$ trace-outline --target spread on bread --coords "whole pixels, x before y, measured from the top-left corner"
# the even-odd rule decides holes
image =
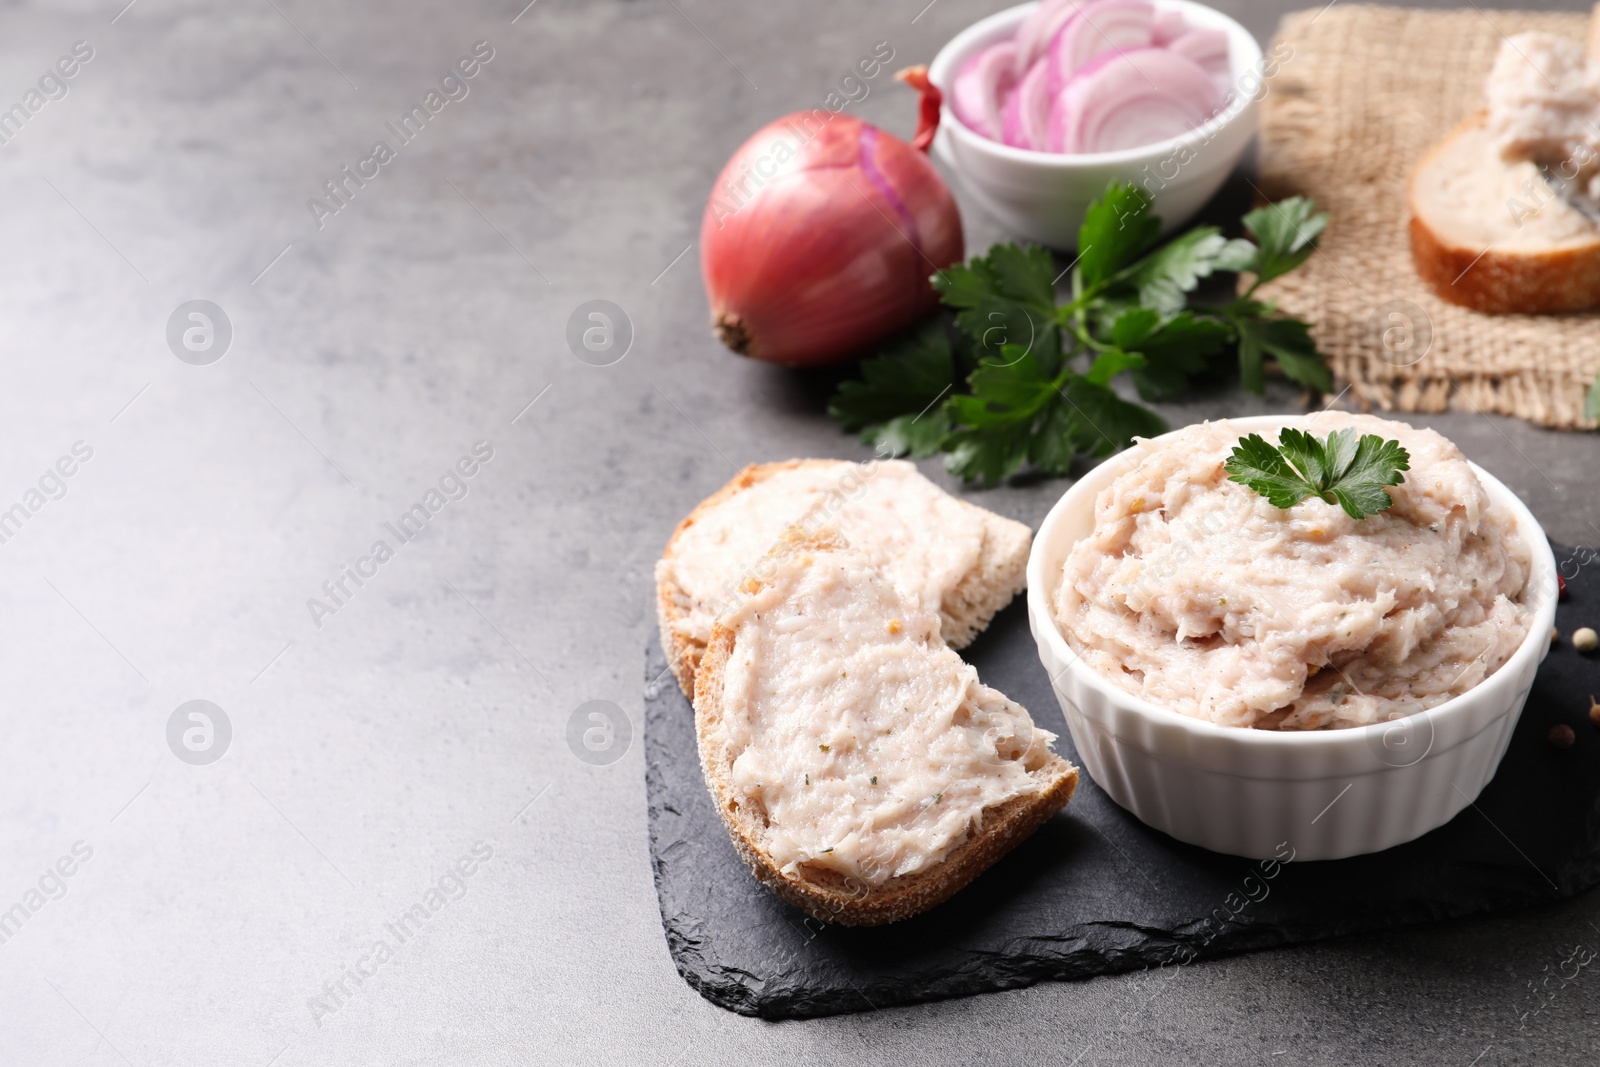
[[[985,685],[953,649],[968,643],[1023,586],[1031,535],[1028,527],[960,500],[933,485],[908,462],[795,461],[748,467],[679,523],[656,570],[663,647],[695,708],[697,744],[706,782],[735,847],[757,878],[784,899],[826,922],[871,926],[921,913],[959,890],[1063,806],[1076,788],[1077,770],[1050,750],[1055,735],[1035,728],[1027,710]]]
[[[1487,109],[1470,117],[1422,157],[1413,170],[1408,190],[1410,242],[1414,267],[1440,299],[1486,313],[1542,313],[1580,310],[1600,305],[1600,225],[1564,197],[1600,195],[1600,67],[1576,41],[1546,33],[1523,33],[1504,41],[1486,85]],[[1546,167],[1559,189],[1546,180],[1539,165]]]
[[[977,673],[942,641],[939,616],[899,589],[870,559],[829,529],[809,534],[796,530],[780,541],[738,602],[717,619],[696,679],[696,726],[705,778],[734,842],[754,874],[781,896],[825,921],[854,925],[888,922],[919,912],[950,896],[1067,802],[1077,771],[1049,750],[1055,735],[1035,728],[1027,711],[977,680]]]
[[[905,461],[848,462],[828,460],[796,460],[748,467],[700,505],[677,528],[656,568],[658,616],[664,649],[686,694],[692,694],[695,669],[717,615],[735,600],[758,563],[790,526],[837,529],[919,608],[940,614],[943,639],[954,648],[965,647],[1022,588],[1030,538],[1029,528],[945,493]]]
[[[1580,192],[1594,199],[1600,194],[1600,64],[1589,58],[1581,42],[1543,31],[1517,34],[1503,42],[1485,89],[1488,103],[1486,126],[1497,151],[1505,161],[1543,163],[1552,168],[1561,180],[1574,182]]]

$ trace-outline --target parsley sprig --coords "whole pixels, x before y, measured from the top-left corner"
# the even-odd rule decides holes
[[[1114,390],[1113,383],[1125,374],[1141,399],[1158,402],[1182,395],[1229,350],[1236,353],[1242,386],[1260,395],[1269,357],[1286,377],[1323,393],[1332,380],[1304,322],[1276,314],[1272,303],[1255,298],[1258,287],[1293,270],[1311,256],[1328,218],[1299,196],[1245,214],[1242,226],[1255,240],[1225,238],[1217,227],[1198,226],[1157,247],[1161,227],[1146,193],[1131,185],[1115,183],[1087,210],[1065,300],[1057,297],[1058,270],[1048,250],[1008,243],[935,276],[933,284],[954,314],[955,336],[936,320],[862,363],[860,378],[843,382],[829,403],[829,415],[882,454],[926,456],[945,452],[947,469],[961,478],[993,485],[1029,465],[1047,475],[1065,475],[1076,455],[1103,456],[1168,429],[1160,415]],[[1245,293],[1220,307],[1189,304],[1201,281],[1222,271],[1253,276]]]
[[[1255,433],[1238,442],[1225,466],[1230,480],[1248,486],[1280,509],[1287,509],[1312,496],[1341,506],[1354,520],[1392,507],[1392,498],[1386,487],[1400,484],[1409,465],[1409,452],[1395,440],[1387,441],[1372,433],[1357,437],[1354,428],[1334,431],[1323,441],[1304,431],[1288,428],[1281,430],[1276,448]]]

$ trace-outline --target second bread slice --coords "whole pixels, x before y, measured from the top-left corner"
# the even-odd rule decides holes
[[[693,697],[695,672],[717,614],[736,596],[738,587],[790,526],[837,529],[921,606],[940,614],[943,639],[956,649],[966,646],[1023,587],[1031,535],[1028,527],[955,497],[936,486],[907,461],[853,462],[804,459],[746,467],[728,484],[697,506],[676,528],[656,568],[657,606],[663,649],[684,692]]]

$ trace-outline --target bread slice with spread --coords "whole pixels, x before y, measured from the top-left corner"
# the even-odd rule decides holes
[[[946,900],[1036,829],[1071,799],[1078,770],[1051,750],[1054,734],[1036,728],[1026,710],[980,682],[975,671],[940,638],[941,617],[909,596],[841,536],[827,528],[817,531],[790,530],[758,564],[713,627],[696,676],[695,721],[704,778],[737,850],[757,878],[780,897],[824,922],[871,926],[914,916]]]
[[[1600,305],[1600,227],[1559,198],[1543,181],[1534,163],[1502,160],[1481,113],[1465,121],[1417,162],[1408,189],[1411,252],[1416,271],[1444,301],[1489,313],[1535,313],[1577,310]]]
[[[662,646],[684,693],[693,696],[695,673],[717,615],[730,601],[758,561],[776,544],[792,524],[813,530],[825,525],[841,532],[917,605],[939,615],[941,636],[953,648],[964,648],[1024,586],[1031,533],[1027,526],[963,501],[941,490],[906,461],[852,462],[804,459],[746,467],[730,482],[700,504],[676,528],[655,571]]]
[[[1548,33],[1527,31],[1504,40],[1485,86],[1487,109],[1467,119],[1416,163],[1408,189],[1412,258],[1418,274],[1446,301],[1486,313],[1542,313],[1580,310],[1600,305],[1600,224],[1563,198],[1569,192],[1600,209],[1600,46],[1600,18],[1592,18],[1589,44]],[[1545,180],[1538,164],[1543,164],[1560,190]]]

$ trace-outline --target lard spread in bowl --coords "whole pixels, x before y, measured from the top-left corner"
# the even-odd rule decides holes
[[[1400,442],[1411,458],[1402,483],[1389,489],[1393,506],[1358,520],[1315,496],[1282,510],[1247,486],[1230,480],[1223,466],[1246,430],[1227,421],[1194,425],[1142,446],[1129,466],[1097,494],[1092,531],[1071,548],[1049,598],[1055,621],[1075,654],[1113,684],[1160,707],[1217,725],[1292,730],[1365,726],[1425,711],[1472,689],[1505,664],[1528,634],[1531,613],[1522,600],[1530,577],[1530,551],[1506,508],[1497,506],[1463,454],[1439,433],[1373,417],[1329,412],[1301,422],[1320,438],[1342,427]]]
[[[1526,702],[1555,621],[1556,561],[1537,519],[1514,493],[1436,434],[1380,419],[1329,412],[1308,416],[1255,416],[1183,429],[1142,442],[1088,472],[1063,494],[1039,527],[1028,562],[1028,622],[1084,771],[1117,803],[1157,830],[1214,851],[1258,859],[1329,860],[1377,852],[1445,825],[1493,779]],[[1388,510],[1352,519],[1337,505],[1311,499],[1281,510],[1222,469],[1239,439],[1253,433],[1274,444],[1288,426],[1322,439],[1341,427],[1401,442],[1410,460]]]

